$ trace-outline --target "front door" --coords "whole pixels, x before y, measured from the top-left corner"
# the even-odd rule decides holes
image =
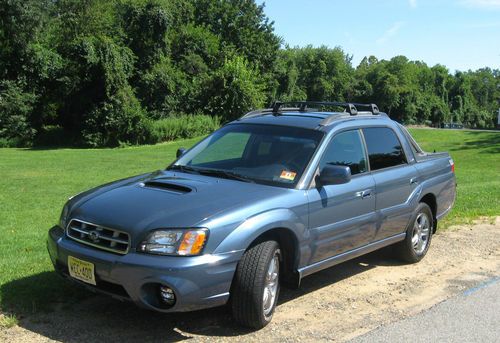
[[[311,237],[311,264],[367,244],[372,241],[375,233],[375,182],[368,170],[367,155],[365,151],[360,130],[355,129],[338,133],[333,137],[320,161],[319,171],[328,164],[349,166],[351,170],[352,180],[346,184],[319,186],[308,191],[310,206],[309,220]]]

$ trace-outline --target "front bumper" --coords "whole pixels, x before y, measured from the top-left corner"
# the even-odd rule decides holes
[[[130,300],[142,307],[163,312],[175,312],[190,311],[222,305],[228,301],[231,284],[237,264],[244,251],[237,251],[223,254],[195,256],[196,257],[159,256],[133,252],[123,255],[111,253],[81,244],[66,237],[62,229],[57,225],[49,230],[47,246],[51,260],[56,271],[74,281],[85,286],[89,289],[110,295],[121,300]],[[90,262],[94,264],[97,285],[95,286],[78,281],[69,276],[67,263],[69,255]],[[176,295],[176,303],[170,308],[161,302],[158,291],[159,285],[170,287]]]

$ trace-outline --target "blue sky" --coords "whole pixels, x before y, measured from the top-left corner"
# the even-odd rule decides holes
[[[342,47],[346,53],[353,55],[353,65],[357,66],[364,56],[373,55],[380,59],[388,59],[397,55],[404,55],[413,60],[423,61],[431,66],[439,63],[449,68],[451,72],[458,70],[475,70],[486,66],[500,70],[500,0],[266,0],[265,5],[265,12],[274,22],[275,31],[289,46],[305,46],[309,44],[315,46]]]

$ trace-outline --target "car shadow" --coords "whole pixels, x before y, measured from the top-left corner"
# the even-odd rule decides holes
[[[12,310],[11,312],[19,318],[19,326],[50,339],[67,342],[117,341],[133,342],[138,341],[180,341],[193,338],[190,335],[230,337],[248,334],[253,330],[243,328],[233,321],[228,306],[186,313],[164,314],[141,309],[128,302],[123,302],[101,295],[93,295],[85,290],[84,295],[78,294],[69,301],[61,301],[57,292],[44,294],[36,293],[32,296],[44,296],[47,303],[52,304],[51,308],[31,313],[25,310]],[[303,279],[300,288],[294,290],[283,287],[281,291],[277,311],[281,305],[327,286],[377,267],[401,265],[402,264],[391,258],[390,251],[385,249],[358,258],[316,273]],[[36,289],[42,282],[52,282],[54,278],[60,278],[53,272],[45,272],[5,284],[0,288],[3,310],[13,296],[19,296],[19,288],[29,288]],[[66,289],[65,281],[61,278],[58,282],[61,289]],[[33,299],[34,303],[41,300]]]

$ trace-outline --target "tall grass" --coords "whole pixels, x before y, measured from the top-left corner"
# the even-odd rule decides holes
[[[178,139],[184,139],[207,135],[220,127],[220,118],[206,115],[178,115],[180,116],[171,117],[149,122],[149,127],[151,143],[157,143],[171,141]]]

